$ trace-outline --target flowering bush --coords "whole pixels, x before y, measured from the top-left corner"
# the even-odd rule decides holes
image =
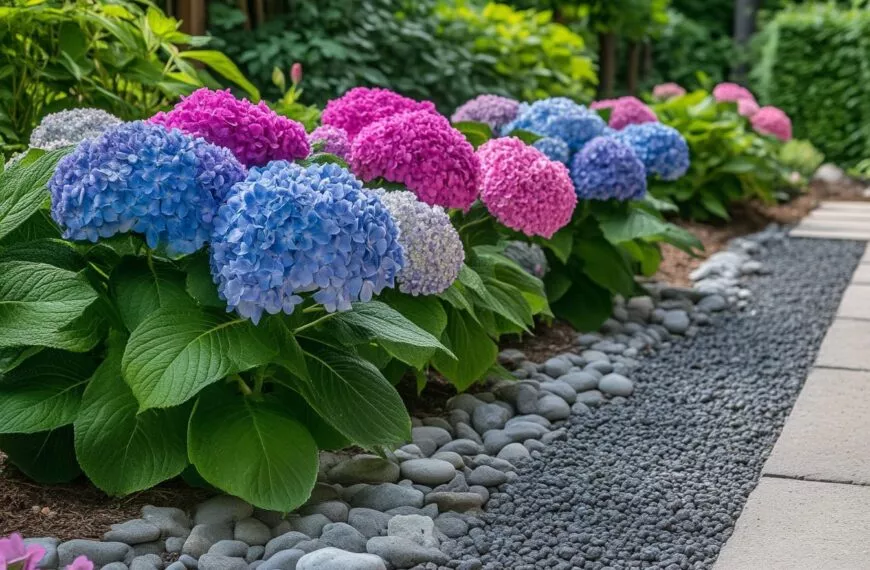
[[[421,295],[431,295],[441,293],[451,286],[458,276],[465,260],[464,247],[448,216],[440,206],[431,206],[419,201],[413,193],[406,191],[385,192],[381,190],[377,190],[382,202],[390,213],[399,229],[398,243],[402,246],[404,255],[404,265],[396,276],[400,291],[414,296]]]
[[[664,180],[675,180],[683,176],[688,169],[690,163],[688,146],[685,139],[675,128],[659,123],[645,123],[640,125],[630,125],[615,134],[614,138],[629,145],[643,164],[648,175],[655,175]]]
[[[228,188],[244,177],[244,169],[227,150],[155,124],[132,122],[112,127],[95,139],[82,142],[76,150],[62,159],[49,183],[52,201],[51,216],[61,227],[65,239],[92,241],[128,232],[143,233],[150,248],[166,248],[171,255],[193,253],[209,239],[213,217]]]
[[[345,130],[350,140],[353,141],[363,128],[373,123],[400,113],[412,111],[420,111],[437,115],[434,104],[428,101],[419,102],[401,95],[387,89],[375,88],[357,87],[348,91],[340,97],[329,101],[324,109],[321,119],[323,124],[341,128]]]
[[[340,128],[327,125],[322,125],[311,132],[308,136],[309,144],[313,147],[319,143],[322,147],[322,151],[335,155],[346,161],[350,158],[350,143],[346,132]]]
[[[74,145],[83,140],[93,138],[109,128],[122,123],[120,119],[109,113],[100,109],[81,108],[67,110],[46,115],[31,134],[29,147],[47,150],[52,150],[66,146]]]
[[[392,287],[403,262],[402,250],[397,241],[398,231],[395,223],[377,195],[364,191],[361,183],[349,172],[333,164],[303,167],[277,160],[262,168],[253,168],[246,179],[232,188],[216,219],[211,251],[211,267],[221,298],[227,301],[227,307],[258,324],[263,312],[292,314],[295,307],[303,301],[300,293],[315,291],[313,298],[329,312],[349,310],[353,301],[368,301],[386,287]]]
[[[505,125],[515,119],[519,111],[520,104],[516,100],[501,96],[484,94],[468,101],[456,109],[451,118],[452,123],[471,121],[486,123],[495,132],[500,132]]]
[[[504,127],[503,134],[508,134],[515,130],[527,130],[542,136],[557,137],[567,143],[572,153],[581,148],[591,139],[602,134],[607,126],[601,117],[569,99],[560,97],[555,97],[538,101],[528,105],[522,106],[516,119]]]
[[[652,94],[653,98],[659,100],[664,100],[681,96],[686,94],[686,90],[681,86],[676,83],[671,82],[657,85],[653,87]]]
[[[537,235],[549,238],[570,220],[577,201],[568,171],[563,164],[551,160],[538,150],[513,137],[489,140],[477,151],[481,161],[482,177],[481,199],[491,213],[506,226],[530,236]]]
[[[534,142],[532,146],[540,151],[551,160],[565,164],[569,162],[571,155],[570,148],[563,140],[553,137],[542,137]]]
[[[472,146],[459,131],[451,127],[446,118],[428,111],[417,111],[397,114],[373,123],[359,132],[352,145],[350,165],[353,172],[366,182],[380,177],[390,182],[403,184],[422,201],[430,205],[438,205],[448,208],[468,208],[477,197],[479,189],[480,164]]]
[[[571,173],[577,195],[580,199],[601,200],[627,200],[640,199],[645,195],[647,188],[644,165],[629,145],[610,137],[599,137],[589,142],[572,160]]]
[[[607,108],[611,109],[608,125],[613,129],[620,130],[629,125],[651,122],[655,122],[658,120],[654,112],[645,104],[637,98],[629,96],[608,100],[603,100],[592,103],[591,109],[603,109]]]
[[[299,123],[277,114],[262,101],[256,104],[251,103],[246,99],[238,100],[228,91],[214,91],[202,88],[185,97],[170,111],[157,113],[150,121],[171,128],[177,128],[188,134],[202,138],[216,145],[228,148],[243,165],[248,166],[264,165],[272,160],[291,160],[305,158],[310,150],[304,127]]]
[[[787,115],[781,110],[775,107],[769,106],[765,106],[760,108],[751,118],[751,122],[754,129],[759,133],[772,135],[783,141],[789,141],[792,137],[792,128],[791,121]]]
[[[738,107],[738,111],[740,115],[750,118],[756,114],[760,108],[757,102],[752,99],[740,99],[737,101]]]
[[[737,101],[744,99],[755,101],[754,95],[746,88],[734,83],[724,82],[715,86],[712,92],[714,98],[718,101]]]

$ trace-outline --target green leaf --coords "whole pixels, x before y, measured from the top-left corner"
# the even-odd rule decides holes
[[[59,484],[71,481],[80,475],[81,471],[74,452],[73,431],[71,425],[56,429],[35,434],[0,434],[0,447],[8,457],[9,461],[30,478],[42,484]]]
[[[542,136],[527,130],[518,129],[510,132],[509,135],[518,138],[527,144],[530,145],[544,137]]]
[[[398,293],[393,290],[386,290],[381,296],[385,303],[400,313],[409,320],[436,338],[440,337],[447,324],[447,316],[443,306],[436,296],[414,296]]]
[[[46,264],[17,261],[0,263],[0,347],[38,345],[56,336],[59,330],[79,317],[97,298],[97,294],[81,275]]]
[[[249,81],[245,77],[235,64],[225,55],[220,52],[212,50],[186,50],[179,53],[181,58],[198,61],[207,65],[220,75],[236,84],[247,92],[253,102],[260,101],[260,91]]]
[[[188,464],[185,435],[190,411],[189,405],[162,410],[148,410],[138,414],[138,403],[132,392],[121,376],[121,350],[113,348],[93,376],[85,392],[78,417],[75,422],[75,449],[81,467],[95,485],[110,495],[125,495],[152,487],[181,473]]]
[[[63,240],[49,238],[13,244],[0,250],[0,263],[8,261],[24,261],[47,264],[74,272],[78,272],[86,267],[87,262],[71,243]]]
[[[209,261],[207,255],[196,255],[191,257],[190,261],[185,265],[186,277],[186,287],[187,293],[201,305],[207,307],[226,308],[226,302],[219,297],[216,284],[213,280],[209,266]]]
[[[280,400],[280,405],[295,419],[304,425],[316,442],[318,449],[325,450],[339,450],[353,445],[353,443],[333,427],[314,410],[298,392],[280,385],[275,387],[274,395]]]
[[[558,231],[548,240],[541,238],[539,243],[553,252],[557,259],[563,263],[567,263],[573,248],[573,229],[569,226]]]
[[[476,271],[464,264],[459,275],[458,279],[471,293],[475,300],[475,304],[500,315],[514,324],[522,330],[527,330],[528,321],[525,317],[528,307],[521,297],[517,300],[509,298],[492,286],[492,282],[487,284]]]
[[[0,348],[0,385],[5,381],[3,375],[15,369],[32,356],[43,350],[42,347],[9,347],[5,348]]]
[[[48,197],[46,185],[53,174],[57,162],[71,150],[66,148],[47,152],[30,164],[17,163],[0,174],[0,239],[4,237],[26,221],[33,214],[38,210]]]
[[[453,127],[461,132],[472,145],[477,148],[494,137],[494,133],[488,124],[480,122],[466,121],[453,123]]]
[[[583,270],[592,280],[611,291],[619,293],[625,296],[630,296],[634,290],[635,284],[633,273],[618,249],[603,239],[585,239],[575,244],[575,255],[583,261]]]
[[[113,270],[110,280],[110,287],[124,323],[129,331],[133,331],[145,318],[159,309],[189,310],[194,308],[193,300],[185,291],[185,277],[183,273],[173,268],[170,264],[142,257],[125,257]]]
[[[85,387],[97,365],[90,356],[53,350],[49,350],[30,360],[4,376],[0,385],[0,433],[33,433],[55,429],[73,423],[79,410],[79,406]]]
[[[463,391],[482,378],[489,369],[496,361],[498,348],[480,325],[466,313],[450,308],[448,312],[448,323],[441,340],[448,344],[456,356],[457,360],[449,359],[437,353],[433,359],[433,365],[438,371],[455,385],[458,390]]]
[[[625,216],[606,219],[600,222],[600,228],[606,239],[613,244],[617,244],[635,239],[658,235],[664,232],[667,224],[656,216],[646,211],[636,208],[631,208]]]
[[[613,313],[612,296],[609,290],[597,284],[584,274],[573,276],[572,285],[558,301],[553,302],[551,306],[555,315],[570,322],[579,331],[595,331]]]
[[[316,481],[318,466],[317,447],[313,438],[303,425],[290,416],[277,398],[267,395],[260,400],[239,395],[229,386],[215,386],[199,396],[191,418],[188,433],[188,447],[190,459],[205,480],[228,494],[239,497],[260,508],[282,512],[288,512],[303,504],[307,500]]]
[[[172,309],[159,309],[140,323],[130,336],[122,362],[123,375],[140,404],[140,410],[176,406],[190,399],[205,387],[229,375],[267,364],[277,353],[265,327],[256,327],[249,321],[234,315],[210,309],[179,311]]]
[[[726,208],[718,198],[710,192],[702,192],[701,197],[701,203],[706,210],[720,218],[727,220],[730,218]]]

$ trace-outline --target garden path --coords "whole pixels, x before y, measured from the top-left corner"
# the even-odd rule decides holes
[[[854,274],[818,354],[815,364],[764,468],[762,474],[715,566],[715,570],[817,570],[822,568],[853,570],[870,568],[870,439],[870,251],[869,247]],[[791,236],[870,241],[870,203],[838,202],[822,204],[792,232]]]

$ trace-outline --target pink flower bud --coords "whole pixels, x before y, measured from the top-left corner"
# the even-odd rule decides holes
[[[291,70],[290,77],[291,75],[291,81],[293,85],[297,85],[301,83],[302,77],[302,67],[301,63],[297,62],[292,65]]]

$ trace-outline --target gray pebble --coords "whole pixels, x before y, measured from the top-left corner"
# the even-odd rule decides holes
[[[519,465],[524,461],[530,459],[530,455],[528,450],[522,443],[511,443],[498,452],[497,457],[510,462],[515,465]]]
[[[350,458],[336,465],[329,470],[328,477],[330,481],[344,485],[349,485],[357,483],[378,483],[387,482],[392,483],[399,480],[399,467],[394,463],[375,455],[361,454]]]
[[[114,562],[120,562],[132,556],[132,549],[129,545],[119,542],[104,542],[89,540],[76,539],[59,544],[57,548],[58,562],[60,567],[65,567],[72,563],[74,559],[80,555],[86,556],[97,566],[104,566]]]
[[[320,541],[323,545],[335,547],[350,552],[365,552],[367,538],[354,527],[344,523],[334,523],[324,526]]]
[[[199,570],[248,570],[248,563],[241,557],[233,557],[214,554],[206,554],[198,559],[198,566]]]
[[[295,531],[290,531],[270,540],[265,547],[263,558],[267,560],[277,552],[291,549],[301,542],[309,540],[310,537],[299,532]]]
[[[541,390],[544,391],[549,392],[558,396],[570,404],[574,402],[576,398],[576,390],[570,385],[562,381],[553,381],[551,382],[546,382],[541,384]]]
[[[575,392],[582,392],[588,390],[597,388],[598,378],[594,375],[585,371],[580,371],[576,372],[572,372],[559,379],[573,388]]]
[[[327,525],[332,523],[324,514],[317,513],[315,514],[290,519],[292,529],[313,538],[319,537],[322,529]]]
[[[386,570],[386,566],[381,558],[372,554],[349,553],[333,548],[327,548],[304,555],[295,566],[295,570]]]
[[[208,554],[211,554],[230,557],[244,557],[248,551],[249,545],[239,540],[221,540],[216,543],[209,549]]]
[[[480,485],[486,487],[495,487],[504,483],[507,481],[507,477],[504,472],[498,470],[486,465],[484,465],[474,469],[470,475],[467,478],[468,483],[472,485]]]
[[[474,441],[466,439],[457,439],[446,444],[437,450],[440,452],[449,451],[455,452],[461,455],[474,455],[482,451],[482,446]]]
[[[196,507],[194,517],[194,522],[196,525],[205,524],[219,524],[235,522],[253,515],[253,507],[244,501],[235,497],[221,495],[207,500]]]
[[[552,394],[544,394],[538,401],[538,413],[549,420],[553,421],[565,419],[570,415],[570,408],[566,402],[561,398]]]
[[[359,531],[367,538],[381,535],[386,531],[388,522],[393,516],[376,510],[365,508],[355,508],[350,510],[348,518],[348,523]]]
[[[135,519],[122,523],[110,525],[111,530],[105,533],[103,537],[103,541],[110,542],[122,542],[126,544],[132,545],[155,541],[160,537],[160,529],[156,526],[141,519]]]
[[[453,479],[456,474],[456,470],[452,464],[442,460],[428,458],[430,459],[417,459],[404,462],[401,466],[401,476],[417,483],[425,485],[439,485],[447,482]]]
[[[379,556],[394,566],[400,568],[408,568],[418,564],[434,563],[439,564],[446,564],[449,559],[440,549],[423,546],[406,538],[393,536],[375,537],[369,540],[366,547],[368,552]]]
[[[604,376],[599,382],[598,388],[602,392],[614,396],[628,396],[632,394],[634,390],[634,383],[629,379],[619,374],[614,373]]]
[[[299,570],[298,562],[307,554],[304,550],[292,548],[291,549],[283,550],[275,554],[271,557],[265,560],[262,564],[258,566],[258,570]]]

